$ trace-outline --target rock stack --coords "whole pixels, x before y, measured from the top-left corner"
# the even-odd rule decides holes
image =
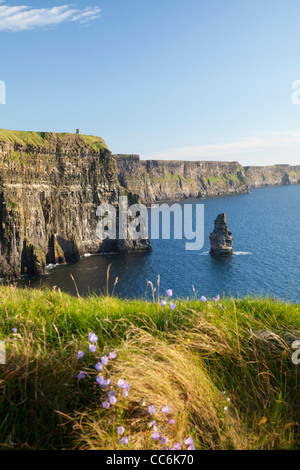
[[[231,231],[229,231],[226,220],[226,215],[224,213],[218,215],[214,223],[215,226],[213,231],[210,235],[210,254],[216,256],[231,256],[233,253],[233,240]]]

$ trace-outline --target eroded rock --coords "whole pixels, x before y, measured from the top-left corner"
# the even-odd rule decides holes
[[[210,254],[217,256],[231,256],[233,253],[233,239],[231,231],[228,228],[225,213],[220,213],[214,223],[215,225],[213,232],[210,235]]]

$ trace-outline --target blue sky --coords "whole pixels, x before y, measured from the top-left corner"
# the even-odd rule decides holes
[[[113,153],[138,153],[144,158],[158,158],[196,160],[237,160],[246,165],[281,163],[300,164],[300,106],[292,103],[292,83],[300,78],[300,0],[86,0],[82,1],[36,0],[10,0],[0,2],[0,80],[5,81],[7,90],[6,105],[0,105],[0,127],[21,130],[71,132],[80,127],[84,133],[103,136]]]

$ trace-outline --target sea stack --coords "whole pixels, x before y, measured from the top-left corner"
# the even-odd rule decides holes
[[[229,231],[226,220],[226,216],[225,213],[220,213],[214,223],[215,226],[213,231],[210,235],[210,254],[214,256],[231,256],[233,253],[233,240],[231,231]]]

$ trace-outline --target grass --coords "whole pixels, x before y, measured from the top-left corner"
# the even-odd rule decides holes
[[[0,447],[6,449],[162,449],[162,445],[151,438],[150,421],[154,418],[160,426],[159,431],[168,437],[170,446],[192,435],[197,449],[299,449],[299,395],[298,370],[291,360],[293,341],[300,336],[300,306],[275,301],[250,298],[242,300],[222,299],[224,310],[212,301],[203,303],[195,299],[177,301],[176,309],[172,312],[168,304],[164,309],[157,300],[152,302],[121,300],[110,296],[81,298],[76,298],[56,290],[24,290],[11,287],[0,287],[0,340],[5,340],[7,353],[6,365],[0,365]],[[121,377],[130,383],[131,389],[128,398],[119,397],[116,405],[104,410],[100,404],[107,399],[107,391],[101,389],[95,381],[97,373],[93,366],[103,354],[107,354],[116,349],[117,356],[102,373],[114,386]],[[97,351],[94,355],[88,351],[88,335],[92,330],[98,335]],[[116,430],[122,424],[131,439],[126,447],[121,444]],[[159,411],[163,405],[169,405],[175,424],[165,429],[168,419]],[[150,403],[157,409],[156,414],[150,417],[147,410]],[[76,359],[79,348],[87,353],[81,360]],[[78,371],[84,371],[86,376],[83,380],[77,381]],[[15,326],[17,333],[11,333]]]
[[[102,138],[88,135],[80,135],[68,133],[62,133],[52,134],[45,132],[39,132],[19,131],[0,129],[0,142],[11,143],[20,145],[25,146],[31,146],[38,147],[49,146],[49,140],[50,136],[55,135],[58,139],[61,145],[64,141],[68,142],[71,138],[75,143],[78,148],[87,147],[94,151],[105,150],[109,150]]]

